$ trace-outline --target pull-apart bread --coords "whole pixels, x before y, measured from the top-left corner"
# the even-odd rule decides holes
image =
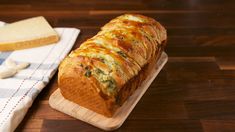
[[[93,111],[108,117],[111,117],[114,113],[140,85],[148,75],[150,71],[156,63],[163,50],[166,43],[167,36],[165,28],[159,23],[153,19],[145,16],[134,14],[125,14],[114,19],[101,28],[101,31],[91,38],[82,43],[80,47],[73,51],[64,59],[59,68],[58,82],[62,95],[67,99]]]

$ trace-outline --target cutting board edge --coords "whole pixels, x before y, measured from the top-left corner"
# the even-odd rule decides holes
[[[163,58],[158,61],[161,61],[160,64],[158,64],[159,67],[152,76],[149,81],[145,82],[147,83],[147,88],[142,90],[141,93],[139,93],[137,101],[134,102],[134,105],[131,105],[129,109],[128,108],[127,113],[120,122],[116,124],[103,126],[98,123],[99,124],[95,124],[88,121],[90,120],[86,120],[82,118],[78,118],[67,110],[60,109],[56,103],[53,102],[58,102],[56,98],[56,96],[58,96],[63,100],[68,102],[72,104],[70,105],[77,105],[77,107],[82,107],[80,108],[86,109],[86,108],[79,106],[79,105],[69,101],[69,100],[64,99],[60,92],[60,91],[59,87],[56,91],[55,90],[52,94],[49,99],[49,105],[54,109],[61,112],[73,117],[80,120],[85,122],[89,124],[104,130],[107,131],[112,131],[117,129],[120,128],[127,118],[141,98],[147,90],[148,88],[154,80],[161,70],[168,60],[168,57],[166,53],[164,52],[163,52],[161,57]],[[101,116],[103,115],[99,115],[101,114],[96,113],[97,115]],[[87,109],[87,111],[91,111],[89,110]],[[105,118],[107,118],[106,116]]]

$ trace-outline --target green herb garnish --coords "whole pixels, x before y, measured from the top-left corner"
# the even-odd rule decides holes
[[[113,91],[116,87],[116,83],[115,80],[111,79],[112,80],[105,80],[101,82],[107,84],[107,87],[109,91]]]
[[[91,71],[89,67],[87,65],[85,68],[86,71],[85,74],[86,77],[90,77],[91,75]]]
[[[91,75],[91,71],[90,70],[86,70],[85,76],[88,77],[92,76]]]
[[[127,56],[124,52],[120,51],[117,51],[118,54],[123,57],[126,58]]]
[[[94,71],[98,74],[104,74],[104,70],[103,72],[102,70],[98,68]]]

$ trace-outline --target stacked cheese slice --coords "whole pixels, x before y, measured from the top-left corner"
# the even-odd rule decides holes
[[[0,28],[0,51],[4,51],[13,50],[23,49],[35,47],[54,43],[58,41],[59,37],[55,30],[51,27],[44,17],[40,16],[16,22],[7,25]]]

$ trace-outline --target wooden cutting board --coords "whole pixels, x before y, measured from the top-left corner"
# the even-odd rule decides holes
[[[92,111],[85,108],[67,100],[61,95],[60,90],[61,89],[58,89],[50,96],[49,101],[50,106],[55,109],[71,116],[77,119],[81,120],[99,128],[108,131],[114,130],[120,127],[134,108],[135,106],[146,91],[165,64],[167,62],[168,58],[167,54],[164,51],[157,63],[156,67],[152,70],[152,74],[147,77],[147,78],[139,87],[133,94],[133,95],[129,97],[127,101],[117,110],[112,118],[108,118]]]

